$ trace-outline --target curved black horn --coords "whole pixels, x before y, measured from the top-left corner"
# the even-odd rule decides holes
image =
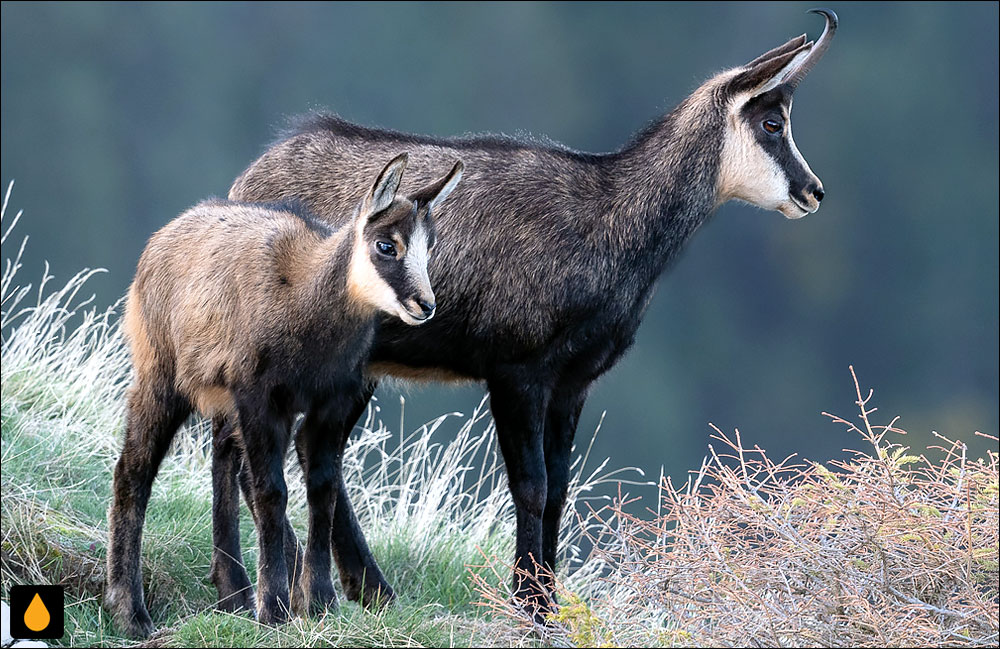
[[[826,24],[823,32],[819,39],[812,48],[809,54],[798,67],[793,70],[785,83],[794,89],[808,73],[828,48],[838,26],[838,18],[834,10],[823,8],[810,9],[808,13],[815,13],[825,16]]]

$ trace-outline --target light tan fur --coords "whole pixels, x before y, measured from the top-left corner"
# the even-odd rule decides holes
[[[356,305],[371,304],[388,313],[397,314],[401,311],[405,312],[400,305],[395,292],[379,274],[371,261],[369,249],[369,242],[364,241],[363,232],[365,224],[364,219],[358,219],[355,224],[355,233],[347,279],[347,291],[349,300]],[[399,315],[408,323],[414,319],[406,312],[406,317]]]
[[[294,213],[251,205],[225,204],[209,201],[194,207],[154,235],[148,244],[127,299],[124,324],[138,378],[161,372],[173,376],[174,387],[206,417],[233,412],[234,400],[226,386],[252,376],[259,359],[254,351],[277,343],[293,346],[301,344],[291,332],[312,326],[317,318],[337,318],[335,310],[345,308],[342,304],[320,305],[316,301],[330,264],[348,234],[339,230],[324,237]],[[362,300],[354,306],[372,313],[377,306]]]
[[[200,389],[191,396],[194,407],[207,418],[211,418],[223,415],[232,417],[235,413],[235,402],[231,391],[221,386],[208,386]]]
[[[479,382],[479,380],[471,377],[464,376],[444,368],[430,367],[414,367],[392,362],[375,362],[369,364],[366,371],[368,377],[382,381],[387,378],[393,378],[405,381],[424,382],[467,383]]]
[[[135,373],[139,376],[149,376],[157,364],[157,355],[147,334],[135,285],[130,286],[123,318],[122,329],[125,337],[130,343],[132,360]]]

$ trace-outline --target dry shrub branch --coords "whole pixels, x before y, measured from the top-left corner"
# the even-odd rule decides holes
[[[863,440],[865,449],[823,464],[790,457],[775,462],[758,447],[746,448],[737,430],[731,437],[715,427],[709,456],[685,484],[677,487],[669,477],[660,481],[658,510],[642,517],[628,512],[622,497],[604,509],[590,512],[583,523],[596,548],[587,562],[600,565],[600,577],[576,584],[572,575],[560,581],[561,611],[535,631],[556,645],[827,646],[997,646],[998,630],[998,453],[990,450],[985,458],[969,460],[965,445],[935,433],[938,444],[916,454],[898,441],[904,433],[894,420],[883,426],[873,423],[872,391],[864,396],[852,369],[859,410],[857,423],[824,412],[836,424],[845,426]],[[528,624],[503,593],[479,583],[483,604]]]

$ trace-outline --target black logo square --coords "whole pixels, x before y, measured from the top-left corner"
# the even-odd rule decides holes
[[[64,633],[64,587],[45,585],[27,585],[23,586],[12,586],[10,590],[10,631],[13,639],[60,639]]]

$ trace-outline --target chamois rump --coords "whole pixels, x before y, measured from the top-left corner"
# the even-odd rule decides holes
[[[815,43],[800,35],[743,65],[710,77],[675,109],[640,132],[620,150],[605,154],[580,153],[560,146],[498,137],[434,138],[360,126],[329,115],[311,115],[254,161],[233,183],[228,197],[246,201],[301,200],[321,218],[339,224],[345,207],[358,201],[358,180],[372,171],[372,159],[403,146],[410,152],[410,183],[423,182],[447,160],[460,155],[468,167],[464,182],[435,218],[443,242],[428,269],[442,306],[432,323],[411,329],[389,319],[378,326],[368,375],[485,381],[516,512],[516,563],[531,572],[537,560],[550,570],[556,567],[559,532],[569,477],[570,450],[581,409],[592,382],[613,366],[630,346],[660,276],[699,227],[727,200],[741,200],[795,219],[818,210],[825,189],[800,154],[792,137],[790,115],[794,90],[829,47],[839,22],[833,10],[817,9],[825,19],[825,30]],[[334,512],[333,552],[347,597],[369,603],[375,594],[392,593],[369,550],[342,486]],[[551,584],[542,579],[514,579],[516,598],[538,601],[538,614],[550,606]],[[375,387],[374,380],[355,393],[351,410],[336,417],[349,428],[361,414]],[[217,530],[239,515],[233,502],[225,513],[217,507]]]
[[[410,194],[397,193],[408,158],[403,153],[384,166],[350,218],[333,227],[291,204],[257,204],[212,200],[198,204],[154,234],[141,257],[127,300],[123,327],[132,352],[135,380],[128,397],[125,442],[114,473],[106,602],[119,625],[133,635],[146,636],[154,629],[143,600],[140,564],[141,531],[152,482],[173,435],[192,410],[230,424],[216,427],[226,438],[213,440],[216,449],[236,439],[244,450],[259,544],[257,618],[269,623],[285,620],[290,608],[284,537],[286,493],[283,466],[294,416],[305,413],[295,442],[307,489],[310,522],[300,591],[314,609],[337,602],[331,578],[330,541],[333,507],[339,496],[342,441],[328,434],[349,431],[353,400],[364,387],[363,372],[380,312],[409,325],[423,324],[433,317],[437,305],[425,267],[436,236],[430,211],[456,187],[463,165],[458,161],[447,175]]]

